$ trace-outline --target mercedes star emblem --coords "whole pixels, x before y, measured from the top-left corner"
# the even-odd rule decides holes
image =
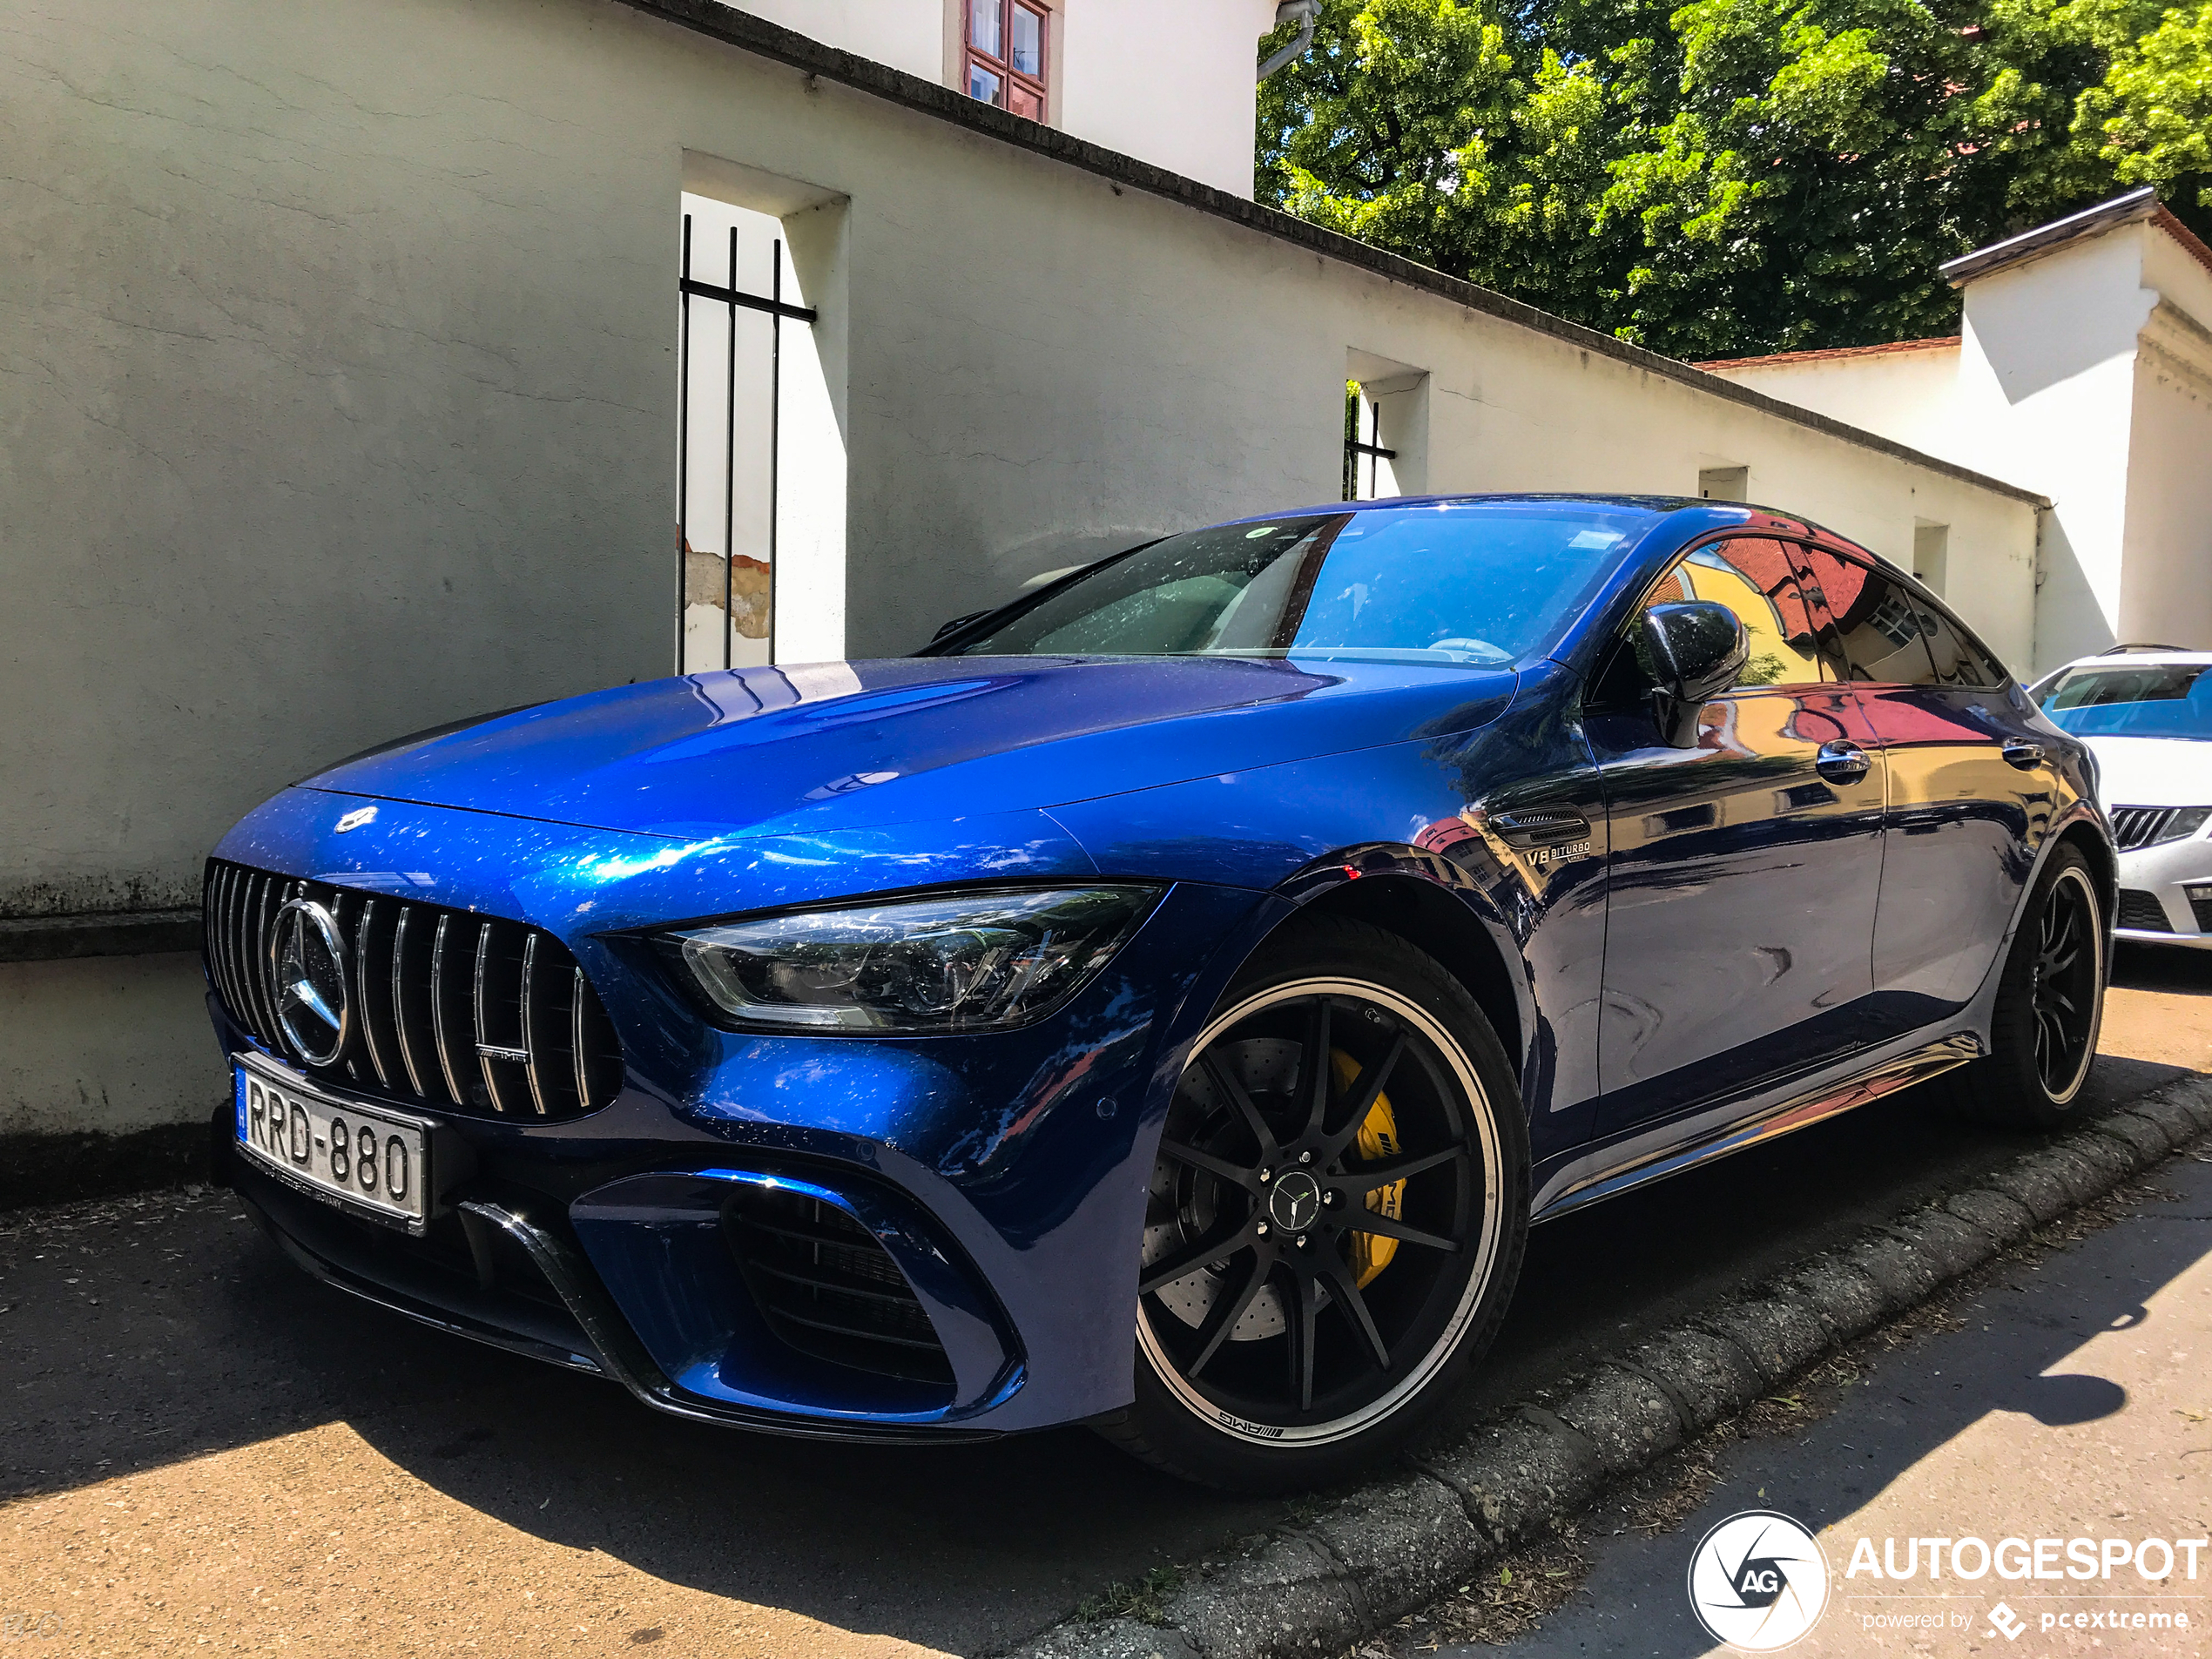
[[[279,1022],[296,1053],[310,1065],[330,1065],[343,1053],[350,1031],[350,1004],[341,937],[331,912],[314,901],[295,897],[279,910],[272,933],[270,966]]]
[[[1279,1177],[1271,1189],[1268,1203],[1269,1213],[1277,1226],[1286,1233],[1296,1234],[1309,1227],[1318,1215],[1322,1207],[1320,1185],[1314,1177],[1303,1170],[1291,1170]]]

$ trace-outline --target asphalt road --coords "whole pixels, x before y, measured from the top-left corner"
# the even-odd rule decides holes
[[[990,1651],[1047,1623],[1107,1586],[1282,1521],[1283,1506],[1207,1494],[1151,1474],[1078,1430],[960,1449],[846,1448],[752,1437],[653,1416],[610,1387],[420,1328],[304,1279],[220,1192],[156,1194],[0,1217],[0,1634],[86,1653],[273,1648],[595,1652],[669,1642],[666,1652],[784,1655]],[[1959,1126],[1913,1093],[1537,1231],[1513,1316],[1487,1369],[1453,1408],[1459,1420],[1476,1420],[1551,1379],[2017,1150],[2017,1139]],[[2212,958],[2123,958],[2094,1087],[2109,1103],[2212,1063]]]

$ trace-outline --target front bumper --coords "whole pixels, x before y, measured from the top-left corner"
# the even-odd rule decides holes
[[[2121,853],[2118,860],[2120,904],[2116,937],[2122,941],[2212,949],[2212,840],[2202,833],[2185,840]]]
[[[233,1158],[230,1179],[256,1220],[293,1262],[321,1282],[431,1326],[537,1360],[606,1378],[658,1411],[696,1420],[804,1438],[924,1443],[992,1439],[1003,1432],[861,1415],[824,1419],[786,1411],[751,1408],[678,1384],[638,1338],[584,1255],[559,1231],[541,1225],[520,1211],[485,1200],[465,1199],[454,1211],[475,1258],[465,1272],[424,1249],[293,1190],[242,1159]]]
[[[295,1261],[327,1282],[454,1332],[616,1380],[657,1410],[781,1433],[859,1440],[970,1438],[1076,1421],[1124,1405],[1130,1396],[1136,1257],[1150,1146],[1179,1052],[1217,989],[1214,961],[1237,961],[1270,901],[1242,890],[1185,884],[1173,888],[1110,966],[1064,1010],[1022,1030],[911,1041],[761,1036],[706,1028],[637,964],[585,935],[576,940],[623,1038],[624,1078],[611,1103],[563,1122],[471,1116],[322,1074],[302,1075],[308,1088],[431,1119],[440,1137],[434,1211],[420,1238],[334,1209],[231,1151],[229,1177]],[[827,1289],[840,1307],[897,1303],[866,1338],[928,1349],[921,1371],[852,1362],[852,1320],[810,1338],[807,1310],[775,1293],[795,1276],[755,1247],[779,1218],[752,1213],[762,1198],[810,1207],[809,1235],[859,1269]],[[211,988],[208,1005],[225,1054],[267,1049]]]

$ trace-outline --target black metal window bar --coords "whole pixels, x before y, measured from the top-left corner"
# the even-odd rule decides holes
[[[1343,500],[1375,499],[1379,492],[1379,460],[1397,458],[1397,451],[1379,445],[1379,405],[1366,399],[1358,382],[1349,382],[1346,390],[1343,472]],[[1370,415],[1370,437],[1364,442],[1358,437],[1363,405]],[[1360,466],[1364,459],[1366,468],[1365,488],[1361,488]]]
[[[727,308],[727,348],[722,368],[725,381],[722,523],[721,668],[732,667],[734,639],[738,386],[738,319],[741,313],[765,314],[770,331],[766,395],[767,464],[765,516],[768,590],[766,633],[771,660],[773,657],[780,432],[782,326],[787,321],[812,326],[818,312],[784,300],[784,244],[779,237],[772,241],[770,290],[763,295],[739,287],[739,231],[733,226],[729,232],[726,284],[718,286],[693,277],[693,214],[683,215],[682,263],[679,282],[679,464],[674,644],[676,669],[679,674],[702,665],[686,662],[685,612],[690,585],[691,482],[691,388],[694,299]]]

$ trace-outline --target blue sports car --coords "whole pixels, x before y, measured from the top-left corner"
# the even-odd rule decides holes
[[[447,1329],[616,1380],[651,1406],[696,1419],[813,1436],[948,1440],[1081,1421],[1186,1477],[1258,1490],[1330,1481],[1400,1443],[1481,1358],[1511,1296],[1529,1226],[1950,1070],[1946,1092],[1979,1113],[2051,1126],[2075,1107],[2098,1036],[2115,863],[2087,760],[1932,593],[1817,525],[1729,503],[1645,498],[1505,496],[1345,503],[1238,521],[1136,547],[948,628],[914,658],[693,674],[482,718],[355,756],[276,796],[225,836],[206,873],[208,1001],[236,1089],[216,1123],[221,1170],[293,1258],[329,1283]]]

